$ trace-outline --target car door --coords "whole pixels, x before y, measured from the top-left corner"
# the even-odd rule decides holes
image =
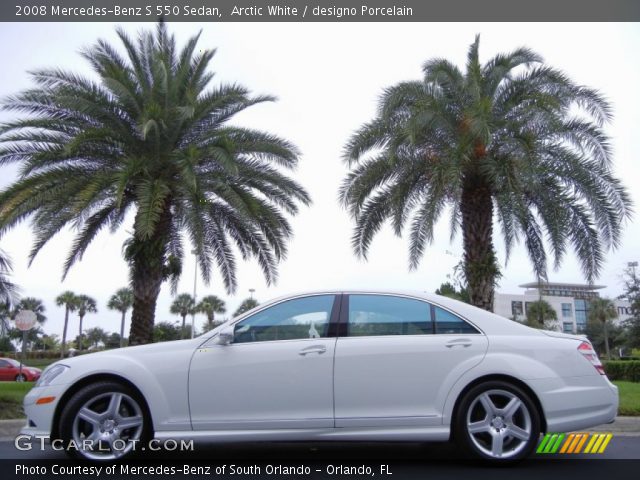
[[[0,359],[0,381],[14,380],[12,379],[14,378],[10,378],[10,373],[12,372],[11,365],[6,360]]]
[[[343,300],[340,335],[336,344],[334,382],[336,427],[417,426],[432,426],[442,424],[442,410],[447,393],[455,381],[466,371],[479,363],[485,354],[488,343],[486,338],[478,329],[449,311],[420,299],[391,295],[367,294],[350,294]]]
[[[194,353],[189,371],[189,401],[193,430],[300,428],[333,427],[333,360],[336,338],[329,336],[331,318],[337,319],[339,305],[334,294],[324,294],[299,297],[277,303],[247,317],[234,325],[234,341],[228,345],[217,345],[214,338]]]

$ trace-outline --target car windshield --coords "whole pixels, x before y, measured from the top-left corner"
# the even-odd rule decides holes
[[[12,365],[12,366],[19,367],[19,362],[13,359],[8,358],[4,358],[4,360]]]

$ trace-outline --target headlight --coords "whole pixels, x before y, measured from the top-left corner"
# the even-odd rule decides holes
[[[60,364],[55,364],[50,367],[46,368],[42,373],[40,377],[37,381],[35,385],[36,387],[43,386],[47,386],[57,377],[70,367],[66,365]]]

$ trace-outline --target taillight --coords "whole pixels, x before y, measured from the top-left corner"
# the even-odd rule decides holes
[[[591,344],[589,342],[583,341],[578,347],[579,353],[592,364],[599,374],[606,375],[604,368]]]

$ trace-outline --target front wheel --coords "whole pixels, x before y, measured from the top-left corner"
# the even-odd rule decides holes
[[[457,412],[455,426],[455,439],[471,454],[482,459],[502,463],[517,461],[525,458],[530,455],[537,443],[540,433],[540,417],[537,409],[530,397],[521,389],[509,383],[501,381],[492,381],[475,386],[466,393],[461,401]]]
[[[68,454],[73,457],[95,460],[109,461],[123,458],[132,454],[142,441],[146,441],[149,436],[150,422],[143,408],[143,403],[134,392],[117,382],[100,382],[83,387],[73,396],[65,407],[60,417],[59,430]]]
[[[25,375],[23,374],[19,374],[15,377],[15,381],[18,382],[25,382],[27,379]]]

